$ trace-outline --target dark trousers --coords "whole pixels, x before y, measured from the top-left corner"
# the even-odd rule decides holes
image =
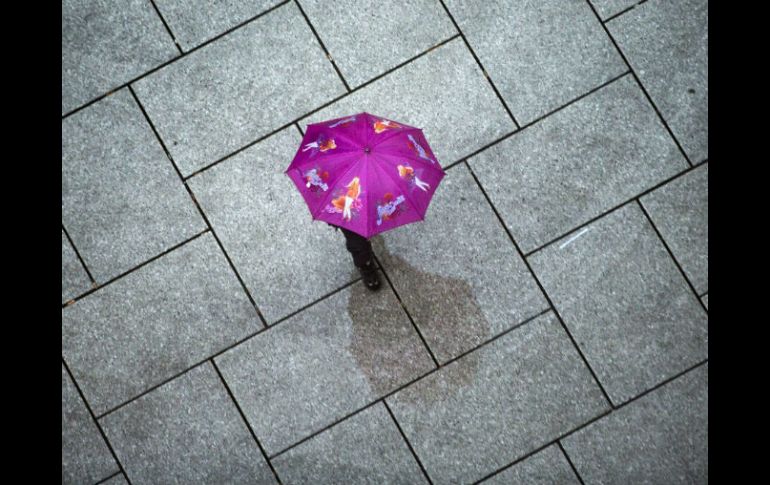
[[[373,259],[373,254],[371,242],[362,236],[358,234],[341,227],[339,229],[342,231],[346,239],[346,247],[353,257],[355,266],[360,267],[364,267],[368,260]]]

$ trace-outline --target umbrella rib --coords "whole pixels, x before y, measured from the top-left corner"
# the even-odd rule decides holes
[[[353,149],[339,152],[326,156],[322,158],[309,158],[296,164],[291,168],[301,171],[309,165],[316,164],[326,164],[330,162],[335,163],[334,158],[340,157],[343,155],[348,155],[357,153],[357,150],[351,150]]]
[[[356,151],[356,147],[360,145],[353,137],[349,136],[339,129],[337,128],[330,128],[324,124],[328,122],[318,122],[320,123],[315,123],[308,126],[308,132],[311,126],[318,126],[318,130],[325,130],[321,132],[332,138],[338,136],[349,144],[354,147],[349,151]]]

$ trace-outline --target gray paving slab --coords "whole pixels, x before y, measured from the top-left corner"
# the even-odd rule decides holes
[[[91,286],[90,280],[78,257],[62,229],[62,304],[74,297],[87,291]]]
[[[219,356],[214,359],[269,457],[430,370],[435,366],[422,342],[390,289],[386,287],[372,294],[361,281],[323,300],[294,316]]]
[[[515,130],[515,126],[462,40],[458,38],[446,44],[300,121],[301,126],[305,131],[307,124],[338,118],[363,111],[422,129],[439,163],[446,166]]]
[[[205,234],[200,237],[80,300],[62,310],[62,353],[95,413],[99,415],[157,385],[230,345],[263,328],[255,310],[211,234]]]
[[[135,83],[136,92],[175,161],[185,176],[226,156],[344,93],[345,88],[294,2],[289,2],[178,61],[157,71]]]
[[[62,484],[95,483],[118,471],[119,468],[103,438],[63,365],[62,366]]]
[[[128,89],[124,89],[62,120],[62,221],[97,283],[103,283],[133,268],[201,232],[207,227]]]
[[[272,460],[282,483],[301,484],[333,484],[337,483],[354,484],[407,484],[428,483],[415,459],[383,404],[379,403],[351,417]]]
[[[698,293],[702,294],[708,291],[708,163],[705,164],[646,195],[640,199],[650,217]]]
[[[386,399],[405,435],[434,483],[467,483],[484,477],[608,410],[608,404],[575,348],[553,314],[549,313],[456,360]]]
[[[627,67],[601,26],[587,2],[554,0],[495,0],[480,2],[464,2],[457,0],[446,0],[447,6],[520,126],[525,125],[599,86],[626,71]]]
[[[439,362],[443,363],[478,345],[509,328],[546,310],[548,303],[465,165],[461,164],[448,170],[432,200],[425,221],[400,227],[373,238],[373,249],[392,281],[397,292]]]
[[[701,366],[571,435],[563,440],[563,446],[585,483],[628,484],[683,484],[708,483],[708,364]]]
[[[176,57],[179,53],[172,40],[150,3],[140,0],[131,0],[119,2],[108,2],[96,0],[64,0],[61,5],[62,25],[62,111],[63,115]]]
[[[155,0],[155,4],[165,20],[174,36],[183,49],[187,51],[245,22],[281,2],[280,0],[260,0],[245,2],[234,0],[197,0],[193,1],[175,0]]]
[[[526,254],[689,167],[633,78],[629,74],[559,112],[471,158],[469,164],[522,250]]]
[[[590,0],[591,3],[595,8],[600,17],[605,20],[639,3],[642,0]]]
[[[296,129],[292,126],[208,170],[189,179],[188,183],[212,226],[268,323],[272,323],[342,286],[360,275],[350,273],[354,262],[345,247],[344,236],[322,222],[313,222],[306,203],[291,181],[283,172],[291,161],[302,139]]]
[[[458,33],[438,0],[411,0],[399,2],[396,9],[384,8],[382,2],[375,0],[343,0],[332,2],[317,0],[301,0],[300,4],[349,85],[354,88],[387,71]]]
[[[650,0],[627,13],[606,23],[608,28],[674,134],[693,163],[698,163],[708,158],[708,0],[689,0],[673,2],[658,0]]]
[[[704,295],[702,298],[702,300],[707,309],[708,309],[708,295]]]
[[[530,457],[483,482],[484,485],[509,485],[513,484],[532,485],[548,485],[557,484],[564,485],[569,484],[576,485],[581,483],[570,466],[563,452],[555,444],[550,446]]]
[[[107,436],[132,483],[174,483],[197,484],[230,483],[276,484],[275,477],[213,366],[208,361],[100,420]]]
[[[614,404],[621,404],[708,357],[708,317],[636,202],[633,202],[607,215],[581,230],[567,236],[528,258],[534,271]]]

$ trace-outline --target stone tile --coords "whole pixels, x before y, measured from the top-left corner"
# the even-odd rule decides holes
[[[73,115],[62,121],[62,221],[97,283],[103,283],[135,267],[204,230],[206,226],[185,188],[128,90],[124,89]]]
[[[528,258],[533,269],[614,404],[621,404],[708,357],[708,339],[707,316],[638,205],[634,202],[605,216],[575,234],[571,234]]]
[[[90,289],[91,283],[87,274],[65,234],[62,229],[62,303],[64,303],[72,298],[81,294]]]
[[[606,400],[555,316],[549,313],[462,357],[386,399],[405,435],[434,483],[468,483],[479,479],[501,468],[601,414],[609,408]]]
[[[708,363],[684,375],[588,426],[563,440],[563,446],[585,483],[683,484],[708,483]]]
[[[178,0],[155,0],[155,4],[169,26],[169,28],[183,49],[187,51],[225,32],[254,17],[281,2],[277,0],[261,0],[246,2],[241,2],[234,0],[220,0],[215,2],[210,0],[200,0],[193,2]]]
[[[701,299],[708,310],[708,295],[704,295]]]
[[[434,365],[427,351],[392,292],[387,286],[374,294],[361,283],[357,283],[319,302],[298,314],[217,357],[215,361],[269,457],[430,370]]]
[[[641,198],[641,202],[697,292],[701,294],[708,291],[708,163],[707,163],[657,189]]]
[[[708,158],[708,0],[689,0],[673,2],[658,0],[650,0],[627,13],[607,23],[608,28],[664,118],[693,163],[698,163]]]
[[[317,0],[301,0],[302,7],[348,83],[353,88],[385,72],[458,33],[438,0],[412,0],[398,3],[397,13],[391,9],[383,8],[383,3],[376,0],[344,0],[332,2]]]
[[[446,166],[515,130],[515,126],[462,40],[458,38],[446,44],[323,109],[301,120],[300,124],[306,131],[306,125],[345,116],[363,111],[422,129],[439,163]]]
[[[274,322],[359,277],[358,273],[351,273],[353,262],[345,247],[344,236],[321,222],[312,222],[307,205],[291,181],[283,172],[293,157],[301,140],[298,131],[292,126],[187,181],[208,219],[268,323]]]
[[[482,2],[463,2],[456,0],[447,0],[446,4],[477,56],[520,125],[525,125],[595,88],[626,71],[627,67],[586,2],[554,0],[494,0]]]
[[[294,2],[290,2],[135,83],[137,95],[184,176],[224,157],[344,93],[344,87]]]
[[[590,0],[600,17],[605,20],[639,3],[642,0]]]
[[[214,239],[209,233],[200,237],[97,291],[62,310],[62,353],[95,413],[99,415],[207,358],[211,355],[263,328],[254,308]]]
[[[283,483],[301,484],[332,484],[336,483],[355,484],[405,484],[428,483],[415,459],[383,404],[378,403],[272,460],[277,472]]]
[[[551,445],[543,450],[483,482],[484,485],[508,485],[512,484],[541,485],[548,485],[557,484],[564,485],[571,484],[576,485],[580,483],[564,455],[557,445]]]
[[[67,113],[179,55],[174,43],[150,3],[139,0],[130,0],[117,3],[94,0],[64,0],[61,5],[62,25],[62,115]]]
[[[132,483],[174,483],[197,484],[220,483],[277,483],[257,444],[211,364],[205,363],[101,419],[105,432]]]
[[[108,448],[97,427],[65,369],[62,364],[62,484],[94,483],[118,471],[119,468]]]
[[[539,247],[685,169],[688,165],[633,78],[626,76],[591,95],[470,159],[469,163],[521,249],[527,253]]]
[[[396,228],[372,239],[374,251],[391,279],[401,299],[439,362],[446,362],[511,327],[546,310],[548,304],[466,166],[462,164],[449,170],[435,193],[424,222]]]

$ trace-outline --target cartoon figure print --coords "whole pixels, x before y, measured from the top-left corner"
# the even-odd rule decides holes
[[[317,153],[317,151],[324,152],[338,148],[333,138],[327,138],[322,133],[315,142],[307,143],[301,152],[304,152],[312,149],[311,155]]]
[[[379,134],[387,130],[394,129],[398,129],[402,128],[402,126],[392,121],[386,120],[378,120],[374,122],[373,126],[375,133]]]
[[[329,128],[333,128],[339,126],[346,126],[350,124],[356,120],[356,116],[350,116],[350,117],[342,119],[328,126]]]
[[[429,161],[433,164],[437,163],[428,157],[427,153],[423,147],[415,140],[411,134],[407,134],[409,141],[407,144],[409,148],[417,153],[419,157]]]
[[[324,192],[328,190],[328,186],[326,182],[329,178],[329,172],[324,170],[322,171],[319,166],[311,169],[303,174],[306,180],[306,187],[314,192],[318,192],[319,187]]]
[[[357,214],[362,205],[360,200],[361,190],[359,177],[354,177],[346,186],[346,190],[341,188],[341,193],[336,194],[331,203],[326,206],[326,211],[330,213],[341,213],[344,220],[351,221],[352,215]]]
[[[376,222],[377,226],[381,225],[383,221],[391,220],[400,212],[404,210],[400,204],[404,202],[405,198],[403,195],[399,195],[397,198],[393,199],[393,194],[388,192],[384,194],[382,201],[378,202],[377,207],[377,213],[378,217]],[[382,202],[386,202],[383,205]]]
[[[405,180],[409,183],[410,188],[416,186],[422,190],[427,191],[431,186],[418,178],[414,172],[414,168],[408,164],[402,165],[400,164],[396,166],[400,177]]]

